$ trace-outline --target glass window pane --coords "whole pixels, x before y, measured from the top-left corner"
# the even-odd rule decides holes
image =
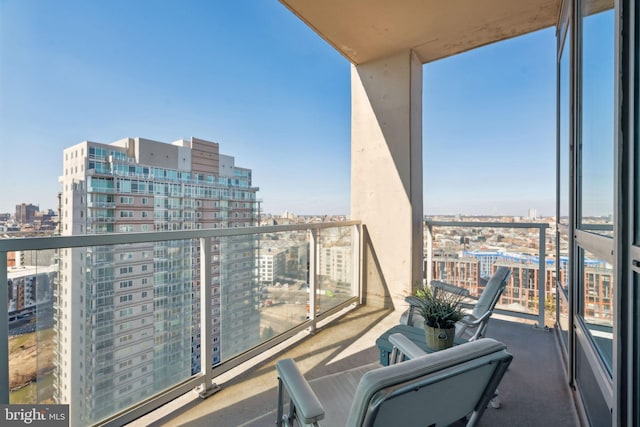
[[[528,229],[493,227],[487,222],[483,227],[450,226],[434,227],[433,255],[431,265],[425,265],[425,270],[431,268],[432,279],[467,289],[472,298],[479,298],[497,267],[503,266],[511,269],[511,275],[497,306],[501,309],[537,315],[540,303],[539,290],[539,259],[537,255],[517,254],[498,248],[508,235],[516,239],[526,239],[527,245],[531,243],[532,238],[538,241],[540,230],[536,228]],[[544,279],[545,295],[543,304],[553,304],[552,290],[555,282],[555,267],[548,261],[545,265]],[[548,315],[555,316],[555,310],[551,306],[547,310]],[[524,245],[525,240],[513,240],[514,245]],[[536,253],[540,250],[535,244],[528,247]],[[566,263],[561,267],[566,271]]]
[[[559,90],[560,94],[559,105],[559,149],[559,172],[560,177],[559,196],[560,210],[559,223],[568,225],[569,221],[569,182],[570,160],[570,129],[571,125],[570,120],[570,71],[571,39],[572,37],[571,26],[569,26],[562,50],[559,65]]]
[[[54,302],[58,274],[57,257],[54,250],[8,252],[7,257],[7,285],[9,332],[8,342],[9,350],[9,404],[46,404],[54,402],[55,341],[54,318]]]
[[[578,301],[578,313],[583,320],[595,346],[610,374],[612,365],[612,354],[614,302],[613,267],[610,263],[598,258],[588,251],[580,249],[580,256],[582,271],[580,278],[580,301]]]
[[[352,227],[337,227],[319,231],[319,261],[318,274],[317,309],[318,313],[322,313],[344,302],[354,296],[353,274],[354,270],[353,259],[353,245],[354,239]]]
[[[597,381],[593,368],[590,364],[587,355],[580,340],[576,342],[575,361],[575,379],[577,388],[580,390],[580,395],[582,399],[582,405],[586,413],[589,425],[601,427],[608,427],[612,425],[611,418],[612,420],[610,409],[607,403],[602,390]]]
[[[308,317],[309,298],[310,294],[309,283],[309,238],[307,230],[276,232],[262,234],[258,254],[257,263],[258,277],[260,285],[260,317],[259,321],[261,342],[287,331],[303,323]],[[232,324],[229,331],[233,332],[234,328]]]
[[[614,24],[613,1],[604,2],[592,0],[583,1],[582,16],[582,73],[581,96],[581,139],[580,143],[581,169],[578,173],[581,179],[579,228],[600,234],[612,235],[613,231],[614,121]]]
[[[557,324],[559,329],[561,340],[565,350],[566,351],[568,344],[569,318],[569,313],[567,297],[563,290],[559,290],[557,293],[558,315]]]
[[[635,98],[636,106],[635,111],[636,115],[635,122],[635,145],[634,149],[635,155],[634,164],[635,180],[634,190],[635,188],[634,206],[634,210],[636,213],[640,212],[640,140],[639,136],[640,128],[640,108],[638,108],[638,102],[640,102],[640,82],[638,66],[636,66],[636,74],[635,79],[636,91]],[[634,242],[636,246],[640,246],[640,221],[636,220],[635,223],[635,231]]]
[[[635,397],[636,404],[635,405],[635,418],[636,425],[640,425],[640,392],[637,391],[640,390],[640,315],[639,311],[640,305],[640,295],[636,294],[634,323],[635,321],[635,345],[633,349],[633,353],[635,358],[635,378],[634,383],[636,392]],[[640,274],[634,270],[633,277],[634,289],[640,289]]]
[[[569,215],[570,153],[570,132],[571,122],[570,107],[571,103],[570,98],[570,66],[572,29],[569,25],[562,50],[559,65],[559,108],[558,112],[559,130],[559,154],[558,163],[559,184],[558,193],[559,205],[558,228],[556,247],[556,259],[560,261],[556,265],[556,282],[566,290],[568,277],[566,268],[568,260],[569,244]]]

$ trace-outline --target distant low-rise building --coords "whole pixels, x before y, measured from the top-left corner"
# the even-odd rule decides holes
[[[274,285],[278,279],[286,274],[286,267],[287,255],[286,250],[275,247],[261,247],[260,254],[258,257],[258,271],[260,283],[264,285]]]
[[[39,211],[39,207],[32,204],[23,203],[16,206],[15,215],[15,220],[20,224],[31,224],[36,219],[36,215]]]
[[[459,258],[456,256],[438,256],[433,258],[433,279],[455,285],[463,288],[469,290],[471,295],[478,295],[481,291],[480,263],[478,259],[470,257]]]
[[[8,312],[11,317],[11,312],[18,312],[28,308],[34,307],[38,304],[51,302],[53,297],[53,287],[57,274],[57,265],[51,265],[49,266],[26,266],[10,267],[7,272],[8,284]]]

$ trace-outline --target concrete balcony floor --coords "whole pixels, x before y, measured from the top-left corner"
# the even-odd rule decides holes
[[[171,404],[132,424],[162,426],[270,427],[274,425],[277,394],[277,377],[274,365],[277,360],[288,357],[294,358],[307,378],[311,379],[377,361],[379,355],[374,341],[383,332],[397,323],[400,313],[363,306],[352,311],[334,323],[304,338],[294,347],[269,357],[246,372],[218,383],[223,389],[206,400],[197,399],[195,391],[185,395],[182,402]],[[481,420],[480,426],[580,426],[565,375],[554,331],[542,331],[524,323],[493,318],[490,322],[487,335],[505,343],[515,357],[499,388],[502,405],[500,409],[487,408]]]

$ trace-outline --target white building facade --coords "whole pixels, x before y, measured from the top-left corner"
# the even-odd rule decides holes
[[[178,240],[153,243],[66,249],[61,253],[59,294],[55,308],[58,362],[56,399],[61,402],[82,402],[71,416],[72,424],[84,425],[97,422],[143,398],[181,381],[200,370],[199,300],[200,272],[198,264],[198,241]],[[233,157],[219,154],[219,144],[199,139],[181,140],[168,144],[141,138],[127,138],[110,144],[84,142],[64,150],[62,185],[61,234],[66,235],[181,230],[249,226],[256,225],[258,205],[249,169],[237,167]],[[213,364],[259,343],[258,287],[254,269],[257,244],[251,235],[233,241],[212,239]],[[245,327],[231,339],[225,339],[224,325],[240,320]]]

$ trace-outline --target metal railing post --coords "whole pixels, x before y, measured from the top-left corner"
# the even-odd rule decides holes
[[[2,284],[0,291],[0,306],[4,310],[0,318],[0,336],[4,338],[0,340],[0,404],[9,404],[9,348],[8,341],[9,337],[8,316],[6,310],[8,306],[7,267],[7,252],[0,252],[0,284]]]
[[[218,391],[220,387],[212,383],[213,377],[212,356],[213,352],[212,331],[212,266],[211,237],[199,238],[200,250],[200,332],[201,372],[203,376],[203,382],[202,389],[199,394],[201,398],[206,398]]]
[[[430,284],[433,278],[433,265],[432,267],[433,261],[433,226],[427,223],[427,265],[425,266],[426,274],[426,280],[427,284]]]
[[[546,254],[545,239],[546,235],[544,227],[540,226],[539,229],[539,265],[538,288],[538,297],[539,301],[538,314],[538,328],[545,328],[545,299],[546,263]]]
[[[311,327],[311,332],[314,332],[316,328],[316,323],[315,319],[316,315],[316,310],[318,286],[317,275],[319,265],[318,263],[319,259],[318,254],[318,230],[313,227],[310,231],[309,254],[309,288],[310,292],[309,299],[309,318],[312,322]]]

